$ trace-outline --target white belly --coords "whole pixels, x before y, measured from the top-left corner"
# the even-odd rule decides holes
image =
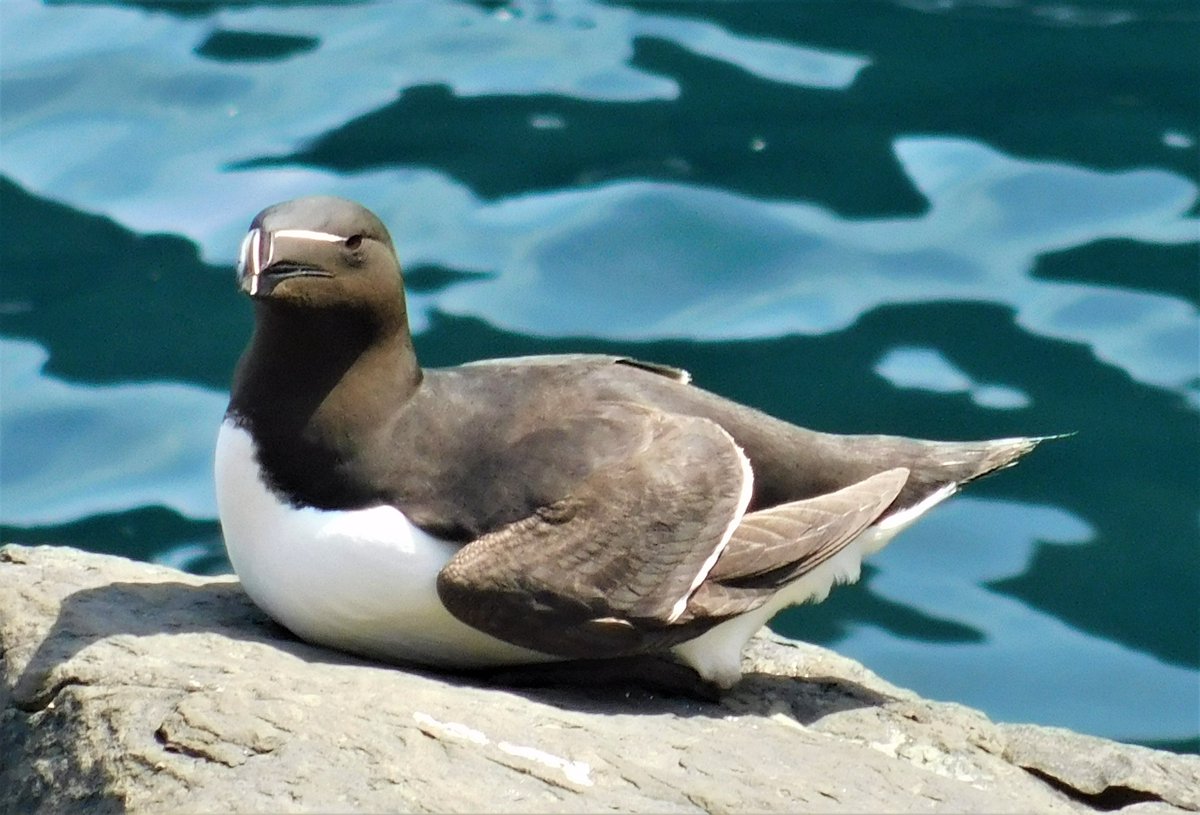
[[[503,642],[462,623],[445,610],[436,593],[436,576],[457,548],[414,527],[402,513],[389,505],[351,511],[324,511],[287,505],[264,484],[250,434],[227,421],[221,427],[216,446],[215,477],[219,516],[230,560],[248,595],[277,621],[305,640],[382,659],[448,666],[467,667],[545,661],[552,657]]]

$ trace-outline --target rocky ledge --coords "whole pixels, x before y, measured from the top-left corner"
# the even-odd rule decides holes
[[[378,665],[300,643],[259,613],[232,578],[202,578],[146,564],[62,548],[0,548],[0,812],[116,811],[717,812],[956,812],[1195,811],[1200,809],[1200,760],[1043,727],[999,724],[963,706],[926,700],[825,649],[764,635],[754,641],[746,657],[747,679],[718,703],[672,698],[636,686],[511,688],[476,679]]]

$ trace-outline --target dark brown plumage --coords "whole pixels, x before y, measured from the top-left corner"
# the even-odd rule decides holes
[[[398,262],[384,226],[361,206],[337,199],[311,198],[278,205],[259,214],[243,252],[242,285],[255,298],[256,330],[236,374],[228,418],[253,436],[259,463],[273,490],[295,506],[334,511],[393,506],[422,530],[460,546],[436,580],[440,599],[455,618],[507,642],[562,657],[610,656],[666,649],[766,604],[779,591],[828,563],[858,538],[986,473],[1012,464],[1039,441],[1027,438],[965,443],[928,441],[888,436],[840,436],[803,429],[692,386],[682,371],[629,359],[590,355],[497,360],[423,372],[412,349]]]

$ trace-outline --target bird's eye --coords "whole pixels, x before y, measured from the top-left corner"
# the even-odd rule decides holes
[[[360,234],[355,234],[345,239],[344,244],[346,248],[353,251],[358,249],[361,245],[364,237]]]

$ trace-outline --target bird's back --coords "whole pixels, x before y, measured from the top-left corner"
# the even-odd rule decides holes
[[[1037,439],[1020,438],[966,442],[933,441],[885,435],[837,435],[800,427],[694,386],[684,372],[669,367],[624,358],[594,355],[574,355],[504,359],[427,371],[426,391],[443,405],[456,405],[460,411],[459,443],[476,451],[479,463],[518,478],[536,476],[505,461],[514,439],[536,426],[543,434],[557,427],[578,437],[577,444],[565,446],[587,457],[599,454],[587,445],[603,443],[603,432],[587,433],[575,420],[579,406],[603,403],[641,405],[669,413],[710,419],[728,432],[749,457],[755,480],[751,511],[829,493],[899,466],[910,470],[910,477],[894,506],[896,511],[913,506],[949,485],[960,485],[1012,464],[1036,445]],[[505,425],[498,426],[470,418],[474,406],[504,404]],[[578,477],[586,462],[569,459],[540,472],[553,479]],[[554,493],[560,485],[551,483],[538,489]],[[552,445],[561,456],[564,445]],[[528,462],[529,447],[521,451]]]

